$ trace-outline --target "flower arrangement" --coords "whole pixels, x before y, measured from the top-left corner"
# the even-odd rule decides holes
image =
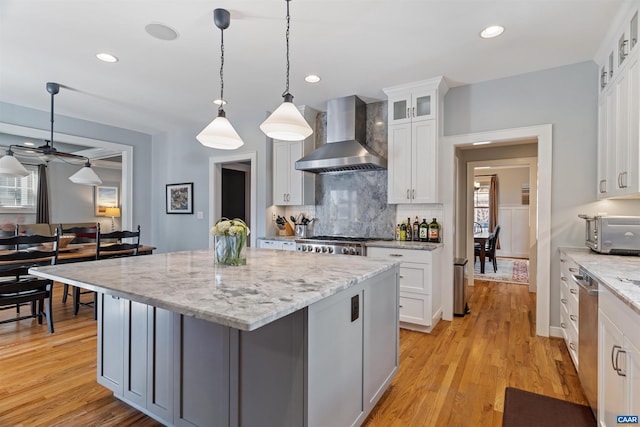
[[[224,218],[220,218],[210,231],[215,238],[215,247],[216,261],[221,264],[230,265],[242,265],[246,264],[246,259],[243,254],[242,251],[246,243],[247,236],[251,233],[245,222],[237,218],[232,219]]]

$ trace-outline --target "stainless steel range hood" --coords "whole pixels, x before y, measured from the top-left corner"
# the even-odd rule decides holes
[[[315,173],[332,173],[386,169],[387,161],[364,144],[366,137],[366,104],[356,96],[349,96],[330,100],[327,105],[327,142],[314,151],[294,163],[296,169]]]

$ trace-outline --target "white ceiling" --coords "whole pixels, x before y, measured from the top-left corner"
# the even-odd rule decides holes
[[[64,86],[56,97],[56,113],[153,134],[187,126],[204,127],[215,115],[216,107],[211,101],[219,97],[220,30],[213,23],[212,10],[221,7],[231,11],[231,25],[225,32],[225,97],[229,103],[225,109],[231,122],[258,117],[279,105],[284,87],[285,59],[285,0],[216,0],[1,0],[0,5],[0,101],[48,111],[50,99],[44,85],[49,80]],[[444,75],[451,86],[473,83],[592,59],[623,0],[612,0],[295,0],[291,1],[291,90],[296,104],[305,104],[324,111],[327,98],[357,94],[367,102],[386,99],[381,88]],[[154,21],[174,27],[181,36],[175,41],[162,41],[148,36],[143,27]],[[507,27],[504,35],[492,40],[479,39],[478,33],[484,26],[497,23]],[[100,51],[110,52],[121,59],[117,64],[102,63],[93,56]],[[310,72],[322,76],[322,82],[311,86],[302,79]]]

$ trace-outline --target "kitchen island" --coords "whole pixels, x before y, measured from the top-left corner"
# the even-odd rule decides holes
[[[33,268],[30,272],[36,275],[98,292],[98,382],[111,389],[115,396],[167,425],[232,426],[247,425],[276,426],[344,426],[361,424],[387,388],[398,370],[398,263],[351,256],[318,256],[311,260],[302,254],[248,248],[247,265],[236,267],[215,265],[213,250],[190,251]]]

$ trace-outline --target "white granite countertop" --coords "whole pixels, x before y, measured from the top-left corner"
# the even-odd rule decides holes
[[[277,236],[263,237],[259,237],[258,240],[268,240],[287,241],[293,241],[300,238],[294,235],[292,236]]]
[[[640,281],[640,256],[627,256],[605,255],[598,254],[586,248],[574,248],[562,247],[560,250],[589,272],[591,276],[597,279],[622,301],[633,309],[636,313],[640,314],[640,286],[620,279],[620,278]]]
[[[415,241],[408,241],[386,240],[378,240],[376,241],[366,242],[366,246],[369,247],[392,248],[397,249],[425,250],[431,251],[443,246],[443,243],[431,243]]]
[[[312,262],[307,255],[293,252],[246,248],[247,266],[227,266],[214,264],[214,250],[186,251],[65,264],[32,268],[29,273],[57,281],[147,304],[242,330],[250,331],[303,308],[387,270],[398,268],[398,262],[360,257],[338,255],[313,257]]]

